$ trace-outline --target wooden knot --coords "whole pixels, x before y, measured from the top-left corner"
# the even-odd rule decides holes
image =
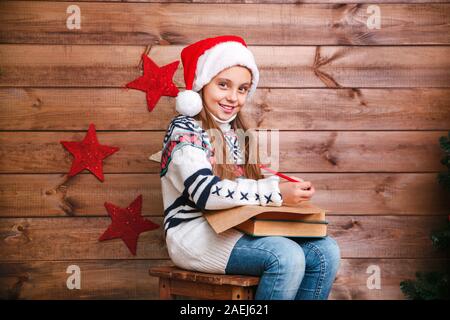
[[[63,211],[66,215],[70,216],[74,216],[76,204],[72,200],[67,197],[68,186],[61,183],[67,182],[67,175],[62,177],[62,181],[59,182],[57,186],[45,191],[44,193],[47,198],[46,199],[51,205]]]
[[[42,103],[42,101],[38,98],[36,98],[36,102],[35,103],[34,102],[32,106],[39,109],[41,107]]]
[[[325,154],[325,156],[326,160],[334,166],[336,166],[338,161],[337,157],[330,154],[331,153],[327,150]]]
[[[32,240],[28,237],[26,227],[25,227],[21,224],[16,224],[12,226],[11,231],[9,231],[4,239],[4,242],[10,245],[18,245],[27,243],[31,241]]]
[[[342,226],[343,229],[348,230],[354,227],[355,226],[359,225],[359,222],[353,218],[351,218],[350,222],[347,223]]]
[[[340,22],[335,22],[332,24],[332,28],[335,29],[337,29],[342,27],[342,23]]]
[[[20,294],[21,296],[22,289],[24,282],[26,282],[30,279],[30,275],[28,273],[24,275],[19,275],[18,274],[16,283],[11,287],[8,293],[8,299],[15,300],[21,299],[20,298]]]
[[[56,190],[54,189],[49,190],[45,191],[45,195],[52,195],[56,193]]]
[[[25,229],[22,225],[18,224],[17,224],[13,226],[12,229],[14,232],[23,233]]]
[[[267,112],[272,111],[272,109],[267,103],[264,102],[260,104],[259,107],[265,111],[263,112]]]

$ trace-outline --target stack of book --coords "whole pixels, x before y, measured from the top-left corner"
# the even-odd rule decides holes
[[[293,207],[288,206],[274,207],[252,206],[242,206],[224,210],[212,210],[204,211],[206,219],[217,234],[234,227],[235,228],[247,234],[254,236],[281,236],[294,237],[317,238],[322,238],[327,236],[327,227],[328,223],[325,217],[327,210],[322,209],[312,204],[308,201],[304,201],[299,206]]]
[[[264,212],[236,226],[235,228],[247,234],[254,236],[282,236],[297,237],[320,238],[327,236],[327,225],[328,223],[325,219],[325,212],[314,214],[304,214],[300,215],[292,213],[276,212]]]

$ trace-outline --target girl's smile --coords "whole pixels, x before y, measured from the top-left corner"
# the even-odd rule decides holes
[[[223,110],[224,112],[228,114],[232,114],[234,109],[235,107],[236,109],[236,106],[232,106],[224,105],[219,103],[219,105]]]
[[[215,116],[220,119],[226,121],[239,112],[244,105],[251,85],[252,78],[252,74],[246,67],[238,66],[234,66],[224,70],[216,75],[203,89],[203,96],[206,109]]]

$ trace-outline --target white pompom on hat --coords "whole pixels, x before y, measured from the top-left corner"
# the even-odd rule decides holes
[[[241,37],[232,35],[225,35],[212,38],[208,38],[189,45],[182,50],[181,55],[184,71],[184,78],[187,90],[179,92],[176,98],[176,111],[181,114],[189,116],[194,116],[202,110],[203,106],[202,99],[198,92],[216,76],[220,72],[230,67],[238,65],[246,67],[252,72],[252,83],[247,95],[247,99],[251,98],[256,90],[259,80],[259,72],[253,54],[247,47],[246,43]]]
[[[186,91],[179,92],[176,98],[176,109],[178,113],[183,114],[189,116],[194,116],[200,112],[203,106],[202,99],[200,95],[196,92],[191,90],[184,90]]]

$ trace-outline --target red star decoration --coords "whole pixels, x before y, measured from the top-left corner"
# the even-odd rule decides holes
[[[176,97],[179,91],[172,80],[174,74],[180,62],[176,61],[162,67],[160,67],[153,62],[146,54],[142,54],[142,58],[144,62],[144,74],[133,81],[126,84],[126,87],[140,90],[146,92],[147,105],[150,112],[152,111],[159,100],[161,96],[169,96]]]
[[[158,228],[159,225],[143,218],[141,214],[142,204],[142,195],[139,195],[126,209],[118,207],[113,204],[105,202],[105,206],[112,220],[112,222],[106,231],[100,236],[99,241],[109,240],[110,239],[121,238],[125,243],[133,255],[136,255],[137,244],[138,238],[140,233]]]
[[[120,149],[117,147],[112,147],[104,145],[100,145],[97,138],[94,124],[90,124],[88,131],[82,142],[68,141],[59,141],[75,158],[72,163],[72,166],[68,175],[70,177],[76,175],[84,169],[86,169],[93,173],[100,181],[104,181],[102,162],[102,160]]]

